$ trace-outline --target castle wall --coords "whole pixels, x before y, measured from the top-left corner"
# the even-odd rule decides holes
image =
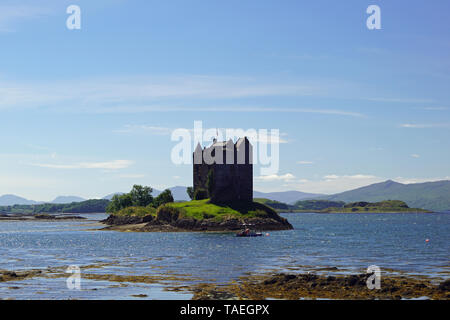
[[[213,200],[219,202],[226,202],[240,200],[249,202],[253,200],[253,176],[252,153],[252,147],[247,138],[239,141],[239,148],[237,144],[232,144],[233,152],[230,153],[230,146],[228,143],[228,151],[223,150],[225,163],[221,164],[216,163],[209,165],[203,162],[202,164],[194,164],[193,169],[193,179],[194,191],[200,188],[207,189],[207,178],[209,170],[213,170],[215,184],[213,192]],[[232,156],[234,159],[233,164],[227,164],[226,158]],[[218,151],[223,147],[215,147]],[[205,152],[205,148],[202,152]],[[209,148],[214,148],[213,146]]]

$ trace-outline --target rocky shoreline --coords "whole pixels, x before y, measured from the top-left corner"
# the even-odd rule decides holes
[[[128,231],[141,232],[187,232],[191,231],[196,232],[204,232],[211,231],[216,232],[220,231],[225,232],[234,232],[242,229],[242,223],[251,224],[253,229],[264,231],[287,230],[293,229],[292,225],[286,219],[279,216],[267,218],[251,218],[242,220],[234,218],[218,221],[212,218],[200,220],[190,218],[188,219],[175,217],[155,217],[150,215],[142,217],[130,216],[120,216],[110,215],[107,219],[100,221],[109,226],[102,229],[103,230]]]
[[[165,290],[173,292],[191,293],[193,300],[258,300],[275,299],[290,300],[313,299],[350,300],[398,300],[419,299],[450,300],[450,279],[419,277],[418,276],[390,274],[381,276],[381,289],[368,289],[366,283],[370,274],[363,273],[359,274],[341,275],[334,273],[338,268],[327,268],[332,272],[326,275],[320,273],[318,268],[318,273],[303,273],[299,274],[271,273],[242,277],[225,284],[213,282],[199,282],[188,275],[171,274],[149,275],[114,274],[89,272],[90,269],[100,269],[111,264],[95,264],[80,267],[83,279],[114,282],[126,286],[131,283],[160,284],[166,283]],[[41,270],[34,269],[18,271],[0,270],[0,283],[14,282],[17,289],[22,288],[20,281],[37,277],[48,278],[66,278],[67,274],[64,267],[49,268]],[[147,295],[141,293],[140,297],[145,298]]]
[[[23,215],[0,215],[0,221],[53,221],[74,220],[86,220],[87,218],[81,216],[71,215],[64,215],[60,216],[47,214],[27,214]]]
[[[194,290],[194,300],[254,300],[277,299],[289,300],[310,299],[364,300],[371,300],[375,299],[386,300],[418,299],[450,300],[450,279],[434,284],[430,279],[407,276],[386,276],[382,277],[380,289],[368,289],[366,282],[370,274],[358,274],[343,276],[307,274],[289,274],[279,273],[242,278],[238,282],[234,282],[221,286],[210,284],[200,284]]]

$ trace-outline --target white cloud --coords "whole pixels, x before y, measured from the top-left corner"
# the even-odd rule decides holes
[[[288,113],[306,113],[352,117],[366,117],[359,112],[329,108],[319,108],[298,106],[289,108],[276,107],[228,105],[216,106],[198,106],[186,105],[182,102],[173,101],[187,98],[199,100],[206,99],[222,99],[273,96],[296,96],[317,95],[322,96],[326,92],[324,85],[307,83],[307,81],[286,83],[278,83],[263,79],[256,79],[244,77],[204,76],[196,75],[177,76],[104,78],[48,83],[14,83],[10,81],[0,81],[0,109],[13,108],[43,108],[63,112],[90,113],[130,113],[153,112],[234,112],[259,113],[263,112]]]
[[[136,179],[143,178],[146,176],[143,174],[122,174],[118,176],[120,177],[118,178],[129,179]]]
[[[450,109],[447,107],[425,107],[421,108],[418,108],[422,110],[433,111],[444,111]]]
[[[419,124],[405,123],[407,124],[401,124],[400,126],[403,128],[441,128],[450,127],[450,123],[431,123],[423,124],[425,123]]]
[[[290,173],[286,173],[288,174],[280,175],[275,175],[277,174],[272,175],[268,175],[255,177],[256,180],[265,181],[263,182],[282,181],[287,181],[295,179],[295,176]]]
[[[156,126],[144,125],[126,125],[121,129],[115,130],[115,132],[120,133],[146,133],[158,135],[170,135],[173,130],[172,128]]]
[[[279,136],[272,134],[266,134],[258,133],[258,135],[256,139],[250,139],[252,144],[258,143],[271,144],[284,144],[289,142]]]
[[[431,99],[425,99],[405,98],[369,98],[365,100],[380,102],[385,102],[404,103],[432,103],[435,101]]]
[[[18,22],[23,20],[42,17],[47,15],[50,13],[49,9],[41,5],[40,6],[32,5],[0,5],[0,32],[13,32]]]
[[[313,161],[309,161],[303,160],[301,161],[297,161],[297,164],[303,165],[307,165],[314,164],[314,163]]]
[[[420,158],[420,155],[416,154],[411,154],[410,156],[414,158]]]
[[[450,180],[450,176],[445,176],[445,177],[425,178],[412,178],[398,177],[393,179],[394,181],[405,184],[421,183],[428,182],[433,182],[446,180]]]
[[[188,75],[182,76],[138,77],[104,78],[50,83],[22,84],[0,83],[0,103],[3,107],[26,106],[39,106],[43,104],[54,103],[56,107],[62,102],[69,102],[81,109],[91,109],[94,104],[100,106],[96,110],[106,109],[119,110],[125,108],[133,109],[148,108],[148,103],[163,99],[195,98],[200,99],[218,99],[271,96],[300,96],[309,95],[321,90],[317,87],[301,83],[276,83],[271,81],[241,77],[231,77]],[[161,106],[162,110],[167,106]]]
[[[63,169],[95,169],[116,170],[123,169],[130,166],[135,162],[128,160],[112,160],[114,161],[102,162],[84,162],[72,164],[52,164],[36,163],[32,163],[31,165],[44,168]]]

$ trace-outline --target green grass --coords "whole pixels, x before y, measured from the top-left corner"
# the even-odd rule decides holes
[[[114,215],[119,216],[125,216],[142,217],[150,215],[166,220],[174,219],[175,220],[182,218],[201,220],[208,219],[213,219],[218,222],[234,218],[236,219],[253,218],[257,217],[264,218],[272,217],[273,218],[279,218],[275,210],[263,204],[255,202],[249,203],[235,203],[226,205],[212,204],[208,198],[204,200],[196,200],[185,202],[175,202],[162,205],[156,209],[152,207],[128,207],[115,212]]]
[[[237,203],[226,205],[220,205],[211,203],[208,199],[203,200],[196,200],[185,202],[169,203],[164,206],[174,208],[179,212],[180,218],[191,218],[200,220],[213,218],[218,221],[221,221],[233,218],[241,219],[258,217],[265,218],[277,214],[274,210],[262,204],[254,202],[249,204]],[[161,207],[157,209],[160,210]]]
[[[322,211],[325,212],[348,213],[365,213],[363,212],[372,213],[382,213],[413,212],[431,212],[423,209],[415,208],[409,208],[405,202],[397,200],[387,200],[374,203],[364,202],[355,202],[347,204],[343,207],[339,208],[329,208]]]
[[[120,210],[114,213],[115,216],[129,216],[142,217],[150,215],[156,216],[156,209],[152,207],[148,206],[149,207],[128,207]]]

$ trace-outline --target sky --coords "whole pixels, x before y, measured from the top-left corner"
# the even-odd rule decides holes
[[[177,143],[170,138],[176,128],[193,129],[194,121],[202,121],[204,128],[278,129],[282,135],[275,143],[279,149],[279,170],[274,174],[262,176],[258,164],[254,169],[254,189],[260,191],[297,190],[307,192],[331,194],[390,179],[404,183],[410,183],[450,179],[450,26],[448,1],[363,1],[289,1],[219,0],[163,1],[136,0],[56,1],[0,0],[0,194],[14,194],[38,201],[49,201],[60,195],[75,195],[87,198],[102,197],[111,193],[129,191],[133,184],[149,185],[157,189],[192,185],[192,165],[171,162],[171,151]],[[81,8],[81,30],[71,30],[66,27],[67,9],[72,4]],[[374,4],[380,7],[381,29],[369,30],[366,25],[368,6]]]

